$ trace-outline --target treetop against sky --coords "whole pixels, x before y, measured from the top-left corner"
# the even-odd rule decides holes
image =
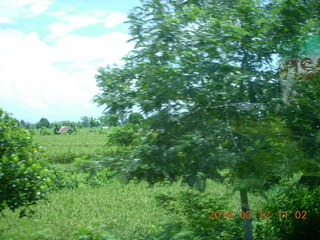
[[[99,67],[104,67],[108,64],[123,63],[121,58],[134,48],[134,42],[127,42],[131,37],[128,33],[129,24],[124,23],[128,18],[127,12],[142,3],[138,0],[101,1],[70,0],[66,1],[58,0],[0,0],[0,6],[1,12],[0,25],[0,107],[9,112],[13,113],[16,118],[36,123],[42,117],[47,117],[50,121],[77,120],[82,116],[86,115],[98,117],[104,108],[99,108],[92,102],[92,98],[98,93],[95,76]],[[316,48],[307,47],[306,51],[320,51]],[[319,37],[312,39],[309,44],[319,41]]]

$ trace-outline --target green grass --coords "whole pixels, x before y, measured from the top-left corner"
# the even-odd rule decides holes
[[[115,179],[108,179],[99,187],[93,187],[84,181],[79,181],[78,185],[74,189],[66,188],[52,193],[47,200],[40,200],[37,205],[31,207],[35,214],[20,219],[18,212],[13,213],[8,210],[4,212],[5,216],[0,216],[0,239],[24,240],[49,239],[128,239],[161,239],[151,237],[164,231],[166,226],[177,224],[185,220],[182,216],[173,212],[169,212],[159,205],[155,197],[161,194],[173,194],[189,188],[180,183],[171,183],[160,184],[150,187],[146,182],[138,183],[131,182],[126,184],[119,180]],[[215,197],[228,193],[228,203],[225,207],[224,211],[233,210],[235,211],[240,210],[239,203],[239,196],[238,192],[233,193],[226,185],[209,181],[207,191]],[[76,175],[75,170],[71,165],[58,165],[71,175]],[[256,199],[251,203],[254,208],[259,206],[261,199],[251,196],[251,199]],[[82,172],[80,178],[85,179],[86,174]],[[212,211],[221,210],[212,205]],[[117,238],[104,237],[111,234]],[[208,218],[203,220],[210,221]]]
[[[188,220],[188,209],[182,215],[164,208],[156,198],[160,195],[174,195],[189,188],[179,182],[159,184],[151,187],[146,182],[138,183],[131,182],[127,184],[120,180],[112,177],[108,169],[100,170],[96,176],[90,179],[88,173],[76,167],[78,162],[71,163],[76,157],[117,154],[122,149],[108,144],[108,134],[112,129],[103,134],[97,129],[85,129],[74,135],[53,135],[43,136],[36,133],[33,137],[35,142],[42,146],[53,164],[52,168],[56,169],[59,178],[56,183],[57,189],[49,195],[47,200],[42,200],[30,208],[36,213],[25,218],[19,218],[19,212],[4,211],[4,216],[0,216],[0,239],[25,240],[91,239],[96,240],[104,239],[108,240],[139,239],[171,239],[170,226],[176,228],[179,224]],[[208,211],[226,211],[240,212],[240,197],[238,191],[232,193],[232,187],[225,184],[208,181],[206,192],[213,198],[218,198],[222,196],[227,196],[227,202],[223,209],[216,209],[214,202]],[[252,212],[263,210],[259,208],[265,201],[257,195],[249,195]],[[204,218],[203,221],[213,221],[209,219],[210,214],[205,212],[198,218]],[[180,237],[174,239],[190,239]],[[83,157],[81,161],[87,161]]]
[[[92,226],[95,232],[102,226],[108,231],[125,239],[132,239],[142,237],[154,232],[161,230],[161,225],[171,223],[177,220],[174,214],[168,215],[162,208],[157,205],[153,196],[157,193],[166,192],[171,189],[176,191],[179,186],[160,186],[153,188],[148,188],[146,183],[135,184],[131,183],[126,185],[120,182],[115,181],[99,188],[95,188],[84,186],[74,190],[70,189],[66,189],[53,193],[49,198],[48,202],[42,201],[31,209],[36,211],[36,215],[19,219],[17,213],[5,212],[5,217],[0,218],[2,223],[0,230],[2,232],[1,238],[7,239],[76,239],[76,232],[87,230]]]
[[[91,224],[98,225],[105,225],[107,229],[127,239],[135,235],[143,235],[148,233],[150,226],[158,226],[162,224],[174,221],[174,216],[165,216],[163,210],[157,206],[151,196],[153,192],[151,189],[147,189],[144,184],[136,185],[131,184],[127,185],[115,182],[100,188],[83,187],[75,190],[68,189],[57,192],[51,195],[47,203],[43,201],[33,208],[37,213],[33,216],[28,218],[18,219],[17,214],[6,213],[8,217],[0,220],[4,221],[2,229],[10,229],[9,233],[3,234],[4,239],[38,239],[46,235],[51,239],[75,239],[75,234],[82,228],[86,228]]]
[[[108,139],[108,132],[104,132],[104,134],[99,134],[100,130],[98,129],[80,129],[78,133],[69,135],[68,134],[56,135],[41,135],[36,132],[36,133],[33,137],[34,142],[38,144],[44,148],[45,152],[50,160],[54,163],[68,163],[73,162],[75,158],[85,156],[92,157],[98,155],[108,155],[113,154],[122,149],[120,147],[107,145]]]

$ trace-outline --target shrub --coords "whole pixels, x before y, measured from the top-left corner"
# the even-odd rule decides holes
[[[54,190],[58,190],[66,188],[69,189],[74,189],[78,188],[81,182],[84,181],[85,177],[83,175],[70,171],[66,171],[62,168],[61,168],[54,166],[52,168],[53,173],[55,176],[53,183],[54,187]]]
[[[139,125],[143,122],[144,118],[142,114],[138,113],[131,113],[128,118],[127,121],[130,124]]]
[[[162,239],[196,239],[200,240],[205,239],[242,239],[241,220],[236,218],[229,219],[226,214],[221,214],[220,219],[208,219],[212,215],[209,211],[218,211],[222,213],[226,208],[226,204],[229,200],[228,196],[226,195],[219,197],[211,197],[209,192],[203,193],[192,189],[176,194],[166,195],[162,194],[157,197],[158,200],[164,208],[181,216],[180,226],[169,226],[158,236]]]
[[[137,142],[138,136],[138,135],[136,127],[132,125],[128,124],[126,125],[113,128],[113,132],[108,136],[109,140],[110,143],[112,144],[124,146],[128,146],[134,144],[136,140]]]
[[[54,124],[53,130],[54,134],[60,134],[58,133],[60,128],[61,128],[61,125],[59,124]]]
[[[23,128],[18,127],[19,123],[5,112],[0,109],[0,213],[4,208],[8,207],[13,210],[21,206],[28,206],[34,204],[36,200],[43,198],[50,189],[51,187],[51,176],[49,171],[42,166],[46,162],[46,158],[43,152],[37,145],[33,144],[30,133]]]
[[[52,131],[50,129],[43,127],[41,127],[40,131],[40,135],[52,135]]]
[[[97,223],[91,223],[88,227],[84,227],[79,229],[78,230],[75,234],[76,239],[81,240],[106,240],[104,239],[113,240],[119,240],[121,239],[117,237],[109,232],[108,233],[108,229],[106,225]]]
[[[320,233],[319,224],[320,226],[320,187],[311,190],[306,187],[296,186],[285,192],[280,194],[281,193],[274,195],[263,208],[267,210],[275,216],[271,217],[257,228],[258,235],[262,237],[258,239],[264,239],[264,236],[272,236],[273,238],[290,240],[307,239],[319,239]],[[278,211],[281,211],[281,217],[278,216]],[[285,210],[288,214],[283,214]]]
[[[98,159],[94,158],[88,159],[87,155],[82,157],[76,158],[72,164],[64,165],[65,164],[51,165],[50,167],[55,176],[55,178],[53,182],[55,190],[63,189],[66,188],[71,189],[75,189],[81,186],[87,185],[93,187],[99,187],[104,185],[110,182],[111,177],[115,181],[114,175],[116,174],[108,168]]]

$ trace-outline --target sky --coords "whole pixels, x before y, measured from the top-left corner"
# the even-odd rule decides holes
[[[47,118],[50,122],[67,120],[78,121],[83,116],[100,117],[104,108],[92,102],[92,98],[99,93],[95,78],[98,67],[104,67],[108,64],[121,64],[121,58],[133,49],[134,43],[127,43],[130,38],[128,31],[129,24],[122,23],[127,20],[127,12],[140,4],[140,0],[95,0],[91,1],[85,0],[0,0],[0,107],[7,112],[12,113],[15,118],[33,123],[38,122],[42,117]]]

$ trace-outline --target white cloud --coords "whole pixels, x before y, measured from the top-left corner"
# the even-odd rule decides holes
[[[0,23],[12,23],[13,22],[10,18],[5,16],[1,16],[0,19]]]
[[[38,15],[46,11],[49,6],[53,2],[50,0],[0,0],[1,18],[4,23],[3,19],[7,22],[14,22],[15,17],[29,17],[33,16]]]
[[[129,35],[123,33],[117,32],[112,32],[99,37],[90,37],[73,35],[69,35],[56,40],[56,50],[54,51],[55,59],[58,59],[60,61],[88,61],[98,59],[108,59],[111,63],[119,59],[130,50],[133,48],[133,43],[125,43],[130,39]]]
[[[65,18],[68,22],[70,26],[70,27],[75,28],[79,28],[94,24],[101,22],[96,18],[91,16],[85,15],[70,15],[72,16],[68,16]]]
[[[105,17],[112,13],[112,11],[105,9],[88,9],[86,10],[85,11],[85,12],[87,15],[94,16],[100,19],[105,19]]]
[[[120,13],[110,13],[110,11],[104,10],[91,9],[85,12],[73,14],[69,14],[69,15],[64,12],[50,12],[49,15],[54,16],[58,18],[59,22],[53,23],[48,26],[51,33],[46,39],[51,40],[49,39],[54,39],[65,35],[71,32],[75,29],[84,27],[96,24],[103,23],[105,27],[109,28],[114,27],[123,22],[127,20],[126,14]]]
[[[51,32],[51,34],[45,39],[53,39],[66,35],[75,29],[84,27],[95,24],[100,22],[100,20],[94,17],[87,15],[82,15],[84,14],[79,15],[75,14],[71,15],[68,15],[62,12],[57,13],[57,12],[53,14],[56,16],[61,16],[60,19],[62,21],[48,25],[48,27]]]
[[[57,17],[62,17],[66,15],[66,12],[62,11],[51,11],[47,13],[49,17],[50,16]]]
[[[127,20],[127,18],[125,14],[119,13],[113,13],[108,16],[107,17],[105,21],[105,27],[109,28],[114,27],[121,23],[122,23]]]
[[[98,37],[82,36],[71,34],[73,30],[100,23],[100,28],[107,27],[114,27],[127,19],[125,14],[113,12],[101,9],[90,9],[80,12],[76,9],[66,8],[62,10],[53,12],[48,9],[53,0],[0,0],[0,6],[1,12],[0,23],[13,23],[17,17],[22,18],[35,16],[44,13],[48,16],[56,18],[56,22],[49,23],[48,28],[51,33],[42,40],[36,32],[27,33],[14,29],[0,30],[0,106],[9,112],[24,113],[18,117],[28,121],[37,121],[42,117],[47,117],[50,121],[67,119],[76,120],[85,115],[100,115],[102,110],[97,108],[91,101],[93,96],[99,92],[94,77],[97,73],[97,68],[112,63],[122,63],[120,59],[133,48],[134,43],[126,43],[130,36],[120,32],[110,32]],[[50,39],[50,46],[45,42]]]
[[[18,5],[22,6],[32,4],[38,1],[39,0],[3,0],[6,2],[11,2]]]
[[[39,14],[47,10],[50,4],[51,6],[52,2],[48,0],[43,0],[41,1],[36,1],[30,6],[29,11],[36,14]]]
[[[47,39],[52,39],[58,37],[63,36],[70,32],[72,29],[68,24],[60,22],[56,23],[55,23],[48,25],[48,27],[51,32],[50,36],[47,37]]]
[[[34,32],[25,34],[17,30],[10,29],[8,30],[0,30],[0,98],[1,106],[8,110],[27,114],[26,116],[19,116],[27,121],[36,121],[34,118],[31,120],[29,114],[33,115],[37,120],[44,116],[52,120],[61,120],[65,119],[76,120],[85,115],[98,115],[102,112],[94,104],[90,103],[92,98],[98,91],[94,77],[97,72],[97,68],[103,64],[118,62],[122,56],[132,49],[133,44],[125,43],[129,36],[122,33],[109,33],[99,37],[86,37],[73,35],[62,37],[56,41],[55,46],[48,46],[44,41],[40,40],[38,34]],[[63,67],[65,61],[69,61],[72,72],[55,65],[61,62]]]

